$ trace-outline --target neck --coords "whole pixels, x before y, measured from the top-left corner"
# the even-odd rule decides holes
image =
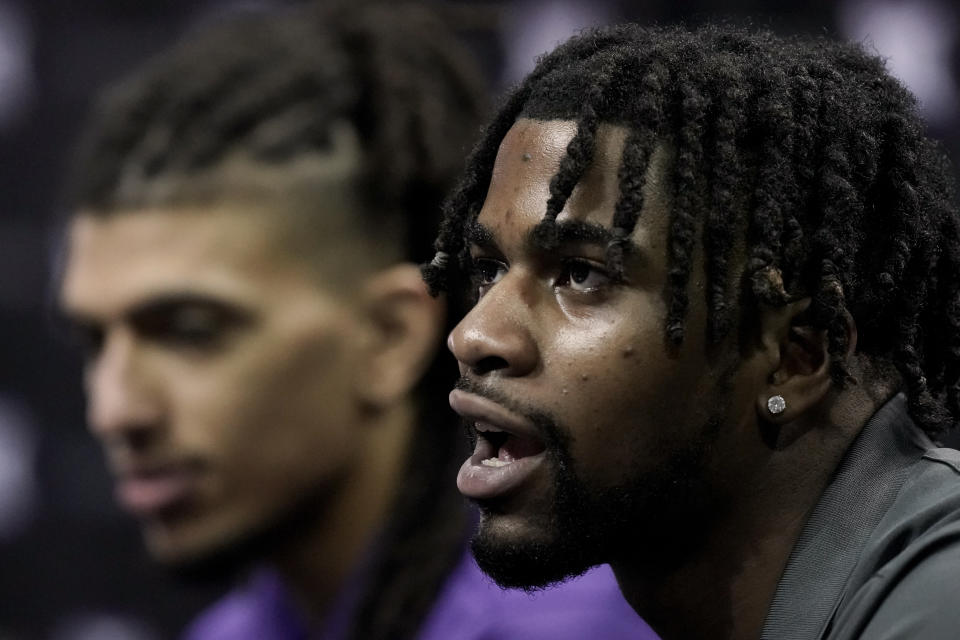
[[[378,535],[387,525],[403,471],[402,467],[414,428],[416,411],[405,403],[388,411],[359,426],[357,431],[367,434],[359,458],[352,466],[351,472],[342,478],[335,493],[302,535],[274,553],[271,559],[300,608],[311,621],[319,622],[347,578],[363,558]]]
[[[765,619],[781,576],[804,525],[856,435],[878,406],[874,402],[864,403],[862,397],[849,402],[837,400],[831,408],[806,425],[796,425],[789,446],[768,451],[761,464],[736,479],[739,495],[722,514],[708,522],[688,522],[686,526],[701,532],[692,544],[671,545],[669,539],[610,562],[627,602],[666,640],[706,639],[755,640],[760,637]]]
[[[633,608],[666,640],[708,639],[751,640],[758,638],[778,581],[809,510],[796,515],[782,511],[761,525],[749,526],[732,518],[711,526],[709,539],[703,541],[695,553],[680,563],[667,568],[660,565],[652,569],[648,562],[627,558],[612,565],[622,592]]]

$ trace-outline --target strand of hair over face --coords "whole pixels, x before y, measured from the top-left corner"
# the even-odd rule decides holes
[[[614,218],[608,265],[615,273],[622,268],[624,239],[633,232],[643,207],[643,176],[655,146],[665,142],[673,147],[672,174],[673,196],[668,243],[667,318],[663,331],[669,345],[684,342],[691,265],[698,235],[704,248],[709,341],[717,344],[737,325],[736,310],[746,313],[756,304],[777,306],[808,297],[810,322],[827,332],[835,383],[847,384],[848,316],[857,323],[858,351],[897,371],[913,417],[933,435],[951,427],[960,415],[960,317],[958,217],[949,164],[942,151],[925,137],[914,99],[886,70],[882,61],[857,46],[816,39],[788,39],[726,27],[696,29],[625,26],[585,33],[541,59],[533,74],[512,93],[477,147],[459,188],[449,202],[435,249],[449,260],[424,270],[433,291],[463,286],[467,261],[462,232],[480,209],[499,142],[518,117],[574,119],[579,127],[553,181],[538,233],[545,238],[590,160],[598,121],[629,126],[619,177],[621,191]],[[745,265],[731,261],[731,246],[746,246]]]

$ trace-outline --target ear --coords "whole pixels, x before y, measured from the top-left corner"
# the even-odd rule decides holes
[[[776,308],[762,306],[760,327],[762,348],[770,355],[770,372],[765,385],[756,399],[757,414],[767,423],[781,425],[792,421],[803,415],[820,402],[832,387],[831,365],[834,358],[829,352],[829,343],[826,329],[812,327],[807,311],[811,302],[808,297]],[[856,325],[849,313],[844,312],[847,330],[847,351],[844,357],[848,357],[855,351],[857,338]],[[778,395],[784,400],[785,408],[778,413],[769,406],[770,399]]]
[[[363,352],[359,370],[362,377],[357,386],[362,399],[372,408],[383,408],[401,400],[415,386],[427,369],[440,343],[445,316],[445,301],[430,296],[417,265],[404,263],[377,272],[364,281],[361,294],[362,310],[369,325],[372,329],[368,343]]]

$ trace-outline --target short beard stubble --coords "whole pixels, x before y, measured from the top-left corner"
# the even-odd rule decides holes
[[[697,519],[710,517],[707,511],[715,504],[705,478],[711,447],[723,422],[721,412],[713,413],[693,441],[655,455],[661,462],[654,467],[628,469],[623,483],[613,487],[595,487],[579,475],[571,452],[572,432],[548,414],[518,406],[503,395],[462,378],[457,387],[488,398],[527,418],[537,427],[546,447],[547,464],[553,476],[552,503],[541,527],[542,536],[507,541],[497,537],[484,522],[497,517],[502,507],[496,501],[476,500],[482,516],[480,528],[471,541],[471,549],[480,568],[502,588],[521,588],[534,591],[582,574],[593,566],[623,558],[642,564],[657,572],[659,559],[672,557],[697,544]],[[464,426],[472,440],[477,437],[473,424],[465,421]]]

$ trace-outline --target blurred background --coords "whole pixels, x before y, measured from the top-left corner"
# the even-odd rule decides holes
[[[0,0],[0,543],[0,640],[25,639],[78,640],[149,640],[174,637],[183,624],[216,595],[218,588],[180,585],[145,558],[134,524],[113,506],[110,485],[97,447],[84,429],[79,363],[69,347],[55,336],[47,316],[57,252],[59,202],[71,151],[92,94],[187,32],[239,12],[267,11],[287,3],[279,0]],[[767,27],[781,33],[823,33],[863,41],[889,59],[891,69],[917,93],[933,135],[944,141],[957,164],[960,160],[960,14],[955,0],[803,0],[585,1],[467,2],[437,2],[462,28],[463,36],[477,51],[496,91],[504,90],[530,70],[535,57],[583,27],[628,19],[648,23],[701,22],[718,19]]]

